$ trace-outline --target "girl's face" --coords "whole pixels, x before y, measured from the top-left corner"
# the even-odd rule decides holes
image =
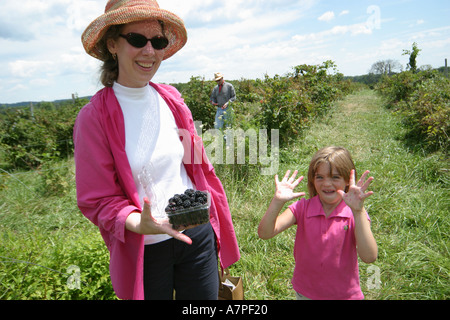
[[[330,174],[330,164],[326,163],[321,163],[318,167],[315,173],[314,180],[314,186],[321,201],[322,205],[326,211],[337,206],[342,199],[341,195],[336,190],[341,190],[345,191],[345,189],[348,184],[335,168],[332,169]]]
[[[108,42],[108,49],[113,54],[117,54],[119,72],[117,82],[122,85],[127,87],[136,88],[144,87],[153,77],[157,71],[163,59],[165,50],[155,50],[149,41],[143,48],[137,48],[128,43],[125,38],[120,37],[116,40],[110,39]],[[153,20],[142,21],[125,25],[121,34],[136,33],[143,35],[148,39],[158,36],[163,36],[162,28],[158,21]]]

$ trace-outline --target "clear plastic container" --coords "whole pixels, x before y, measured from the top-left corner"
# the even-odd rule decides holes
[[[210,219],[210,214],[209,216],[210,210],[211,196],[209,192],[205,192],[207,193],[207,202],[206,204],[190,208],[182,209],[166,213],[168,217],[171,224],[172,224],[174,229],[178,229],[179,227],[193,225],[198,225],[208,223]]]

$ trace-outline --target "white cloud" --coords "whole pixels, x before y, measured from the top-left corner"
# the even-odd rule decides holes
[[[48,70],[52,69],[52,65],[53,65],[51,61],[33,61],[21,60],[17,60],[9,63],[10,72],[13,77],[24,78],[29,78],[40,74],[44,70]]]
[[[79,1],[72,2],[68,5],[66,10],[67,18],[66,22],[68,29],[82,32],[89,24],[92,21],[99,16],[104,13],[104,4],[102,4],[98,1],[88,0],[77,0]]]
[[[332,34],[344,34],[349,33],[354,36],[356,35],[365,34],[367,35],[372,34],[373,29],[369,27],[366,23],[358,23],[360,24],[356,24],[345,26],[337,26],[332,28],[331,31]]]
[[[333,11],[327,11],[318,18],[319,21],[323,21],[328,22],[334,19],[335,17],[335,15]]]
[[[319,64],[328,59],[335,61],[341,71],[348,75],[365,73],[373,62],[382,59],[407,59],[401,54],[403,49],[408,49],[413,41],[417,41],[422,50],[418,60],[431,64],[441,63],[450,46],[450,27],[447,20],[435,13],[431,16],[423,8],[419,17],[404,16],[400,5],[385,0],[379,1],[377,6],[354,6],[351,11],[342,9],[342,3],[335,1],[324,2],[319,0],[158,0],[160,7],[173,12],[184,19],[188,33],[188,43],[178,54],[163,63],[154,80],[158,82],[187,82],[191,76],[204,76],[210,80],[216,71],[223,72],[228,79],[254,78],[289,72],[293,66],[301,64]],[[107,0],[1,0],[0,21],[0,103],[21,100],[57,99],[67,97],[76,92],[81,96],[90,95],[100,88],[98,74],[100,62],[85,53],[80,40],[81,34],[92,20],[103,13]],[[429,8],[418,0],[411,0],[409,4],[424,8]],[[435,57],[439,62],[427,61],[426,57]],[[333,23],[324,30],[324,22]]]
[[[280,41],[288,35],[282,28],[285,24],[297,21],[301,13],[297,10],[279,10],[266,11],[260,9],[245,10],[245,18],[238,18],[225,24],[210,24],[200,27],[188,28],[189,38],[187,45],[172,59],[165,63],[171,63],[177,61],[190,61],[182,66],[184,69],[188,68],[192,75],[200,75],[210,79],[214,72],[219,71],[234,79],[243,76],[248,78],[256,76],[261,77],[269,64],[265,62],[273,57],[274,60],[280,59],[280,56],[273,56],[274,52],[279,52],[280,43],[274,41]],[[269,42],[271,47],[267,48]]]
[[[47,78],[36,78],[31,80],[30,79],[30,84],[35,87],[46,87],[50,85],[51,83],[51,81]]]
[[[319,42],[323,42],[329,38],[338,35],[344,35],[349,34],[353,36],[364,34],[368,35],[372,33],[372,29],[368,27],[366,23],[357,23],[359,24],[347,25],[341,25],[335,26],[330,29],[323,31],[315,33],[306,34],[302,34],[293,36],[293,39],[300,42],[310,41]]]

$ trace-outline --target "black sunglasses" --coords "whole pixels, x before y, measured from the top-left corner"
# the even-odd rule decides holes
[[[152,46],[155,50],[160,50],[164,49],[168,46],[169,42],[169,41],[166,37],[162,36],[156,36],[150,39],[148,39],[144,36],[140,34],[136,33],[129,33],[124,35],[120,33],[120,37],[125,38],[130,45],[137,48],[141,48],[145,47],[148,41],[150,41]]]

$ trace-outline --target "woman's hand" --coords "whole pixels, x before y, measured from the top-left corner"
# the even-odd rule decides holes
[[[373,191],[366,192],[368,187],[374,178],[370,176],[366,181],[366,178],[370,172],[367,169],[355,185],[355,170],[351,170],[349,184],[348,192],[346,194],[343,190],[338,190],[346,204],[352,209],[353,213],[363,211],[365,199],[372,195]]]
[[[276,189],[275,193],[274,198],[279,201],[287,202],[299,197],[306,195],[304,192],[295,193],[294,190],[297,185],[302,181],[304,177],[302,176],[295,180],[295,178],[298,172],[296,169],[289,179],[290,170],[288,170],[285,175],[283,179],[279,182],[278,175],[275,175],[275,181]]]
[[[192,244],[192,240],[184,234],[178,231],[173,229],[168,219],[157,219],[153,218],[151,213],[150,204],[148,198],[144,198],[144,207],[142,213],[135,212],[129,215],[126,221],[126,225],[129,230],[137,233],[145,235],[158,234],[167,234],[178,240],[182,241],[188,244]]]

